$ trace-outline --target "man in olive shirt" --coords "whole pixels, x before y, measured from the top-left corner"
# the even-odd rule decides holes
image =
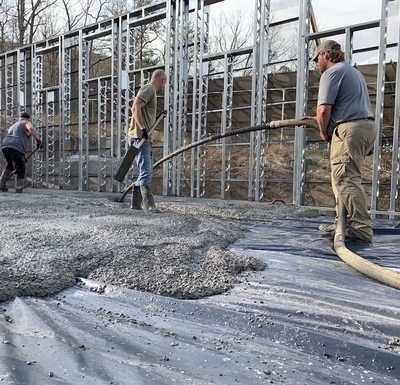
[[[142,139],[146,139],[145,143],[141,146],[135,159],[139,170],[139,174],[132,190],[132,200],[131,209],[141,209],[142,205],[145,210],[152,212],[157,210],[156,209],[151,189],[151,185],[153,173],[153,154],[151,140],[147,131],[155,124],[157,113],[157,94],[164,90],[167,80],[167,76],[163,70],[155,70],[149,83],[141,87],[131,107],[132,118],[128,134],[128,142],[129,146],[136,146]]]

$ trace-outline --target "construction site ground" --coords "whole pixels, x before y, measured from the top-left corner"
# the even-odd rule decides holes
[[[400,294],[398,290],[374,281],[351,268],[338,258],[332,248],[332,235],[319,231],[319,224],[333,222],[333,213],[287,204],[155,196],[160,212],[153,214],[130,209],[129,199],[119,202],[120,194],[25,188],[23,195],[12,191],[0,194],[1,219],[0,248],[0,383],[8,385],[77,384],[159,385],[262,384],[400,384]],[[398,221],[379,218],[373,220],[375,233],[373,244],[347,244],[350,249],[366,259],[388,269],[400,272]]]

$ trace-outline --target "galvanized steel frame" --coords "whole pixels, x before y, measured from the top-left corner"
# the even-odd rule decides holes
[[[254,45],[253,51],[254,60],[252,80],[253,84],[252,108],[251,125],[260,125],[266,123],[267,91],[267,87],[268,43],[268,35],[270,19],[270,0],[256,0],[255,14]],[[259,201],[263,199],[265,178],[264,171],[264,167],[265,131],[258,131],[250,133],[250,162],[248,199]]]
[[[169,86],[165,104],[168,112],[167,121],[167,128],[164,133],[164,153],[169,153],[186,144],[187,126],[188,96],[188,47],[189,25],[189,0],[182,0],[178,1],[169,1],[167,5],[167,54],[166,67],[168,71]],[[163,194],[168,195],[185,196],[186,178],[185,172],[186,160],[186,154],[184,153],[163,164]]]
[[[60,140],[59,151],[59,189],[68,189],[71,182],[71,164],[70,160],[71,140],[71,78],[72,64],[71,39],[65,35],[60,38],[60,87],[60,110],[62,118],[59,123],[60,129],[59,142]]]
[[[30,107],[33,122],[46,140],[45,153],[36,152],[30,165],[33,185],[38,187],[121,192],[135,171],[133,166],[123,183],[115,182],[114,176],[126,151],[126,138],[130,117],[130,105],[139,86],[149,81],[150,74],[156,68],[136,68],[135,59],[139,51],[135,45],[136,28],[157,20],[166,20],[166,61],[163,66],[168,74],[168,84],[163,106],[169,112],[164,124],[164,155],[168,154],[185,145],[189,138],[193,142],[204,138],[211,133],[208,128],[210,63],[219,59],[224,63],[220,129],[222,133],[236,128],[233,118],[234,105],[233,101],[235,72],[234,57],[246,54],[252,55],[253,63],[251,70],[252,88],[251,125],[265,124],[267,107],[268,51],[271,0],[255,0],[254,46],[217,54],[209,54],[209,32],[212,7],[204,0],[163,1],[55,38],[40,42],[0,55],[0,103],[1,121],[0,140],[4,135],[6,127],[12,124],[17,114]],[[296,117],[300,119],[309,109],[308,96],[309,56],[315,42],[322,38],[344,34],[347,61],[352,62],[354,32],[379,27],[380,34],[376,109],[377,125],[381,134],[383,122],[388,10],[389,1],[399,4],[399,0],[382,0],[381,19],[359,25],[318,32],[311,31],[312,19],[312,0],[299,0],[298,26],[299,30],[296,93]],[[220,143],[201,146],[168,161],[163,164],[163,195],[202,197],[207,193],[207,148],[211,145],[221,148],[220,198],[228,200],[231,196],[231,140],[224,139]],[[234,143],[249,146],[248,200],[262,201],[269,182],[265,174],[265,147],[268,143],[265,132],[251,133],[249,143]],[[293,202],[299,206],[305,203],[307,137],[304,130],[295,130],[294,147]],[[398,215],[399,151],[400,87],[396,87],[394,116],[391,191],[388,215],[392,218]],[[94,79],[89,72],[90,50],[95,41],[103,38],[108,39],[111,47],[111,74]],[[382,144],[379,134],[375,146],[371,207],[372,215],[380,214],[379,197],[380,160]],[[59,59],[58,72],[59,84],[46,87],[43,83],[43,57],[50,52],[57,52]],[[97,112],[95,119],[91,121],[90,88],[93,84],[96,88]],[[74,86],[78,89],[78,121],[74,122],[72,109]],[[75,125],[79,133],[77,145],[71,136]],[[96,148],[89,148],[91,135],[96,138]],[[78,59],[77,75],[73,70],[73,57]],[[78,177],[72,172],[78,155]],[[193,53],[193,68],[189,67],[189,51]],[[400,69],[397,65],[396,84],[400,83]],[[95,166],[96,174],[90,171],[91,164]],[[93,135],[93,125],[97,131]]]
[[[191,119],[192,133],[191,138],[193,143],[206,137],[207,133],[207,107],[208,85],[208,77],[209,67],[208,62],[203,59],[209,52],[209,7],[200,2],[196,2],[194,10],[194,18],[193,27],[194,31],[193,42],[193,47],[194,67],[192,85],[193,104],[192,105],[192,121]],[[192,149],[190,159],[190,196],[199,198],[204,196],[206,180],[205,176],[206,170],[206,146],[200,146]]]
[[[389,217],[391,219],[395,218],[396,212],[399,212],[396,209],[396,204],[399,198],[399,182],[400,174],[399,176],[400,164],[400,140],[399,142],[400,134],[400,85],[400,67],[398,63],[400,63],[400,46],[398,46],[397,70],[396,75],[395,105],[394,114],[393,141],[393,153],[391,175],[392,175],[391,182],[390,198]],[[400,20],[400,1],[398,4],[399,16]],[[400,21],[399,23],[399,37],[400,35]]]
[[[224,84],[223,95],[222,110],[221,133],[231,132],[233,128],[232,125],[233,99],[233,80],[234,76],[233,71],[233,60],[234,56],[226,54],[224,56],[224,66],[225,70],[224,77]],[[231,137],[222,139],[221,168],[221,197],[224,199],[230,199],[231,163],[231,149],[230,145],[231,141]]]
[[[300,3],[299,16],[299,29],[298,52],[298,75],[296,81],[296,118],[300,118],[307,115],[308,103],[308,96],[309,63],[310,51],[309,37],[311,30],[311,19],[312,7],[311,0],[305,0]],[[306,137],[306,130],[295,130],[293,177],[293,202],[297,205],[303,205],[305,201],[306,165],[305,167]]]

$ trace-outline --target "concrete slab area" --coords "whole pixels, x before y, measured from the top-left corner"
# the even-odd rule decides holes
[[[336,257],[325,234],[318,230],[319,224],[330,222],[333,218],[290,206],[245,202],[156,197],[160,213],[155,216],[129,210],[129,202],[115,203],[116,195],[27,189],[26,194],[0,194],[0,206],[2,211],[0,267],[3,301],[0,305],[0,384],[36,384],[222,384],[393,384],[400,383],[400,291],[371,280],[349,267]],[[371,247],[353,246],[360,255],[394,271],[400,269],[398,254],[400,239],[391,220],[375,220],[375,240]],[[161,295],[159,285],[150,283],[149,276],[169,289]],[[177,290],[180,281],[186,288],[185,292]],[[182,293],[193,295],[193,299],[182,298]]]

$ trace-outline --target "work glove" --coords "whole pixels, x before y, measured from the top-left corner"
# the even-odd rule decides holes
[[[42,149],[43,149],[43,143],[39,138],[36,142],[37,146],[37,148]]]
[[[148,138],[148,134],[146,129],[142,129],[141,132],[142,136],[141,139],[143,139],[147,140]]]

